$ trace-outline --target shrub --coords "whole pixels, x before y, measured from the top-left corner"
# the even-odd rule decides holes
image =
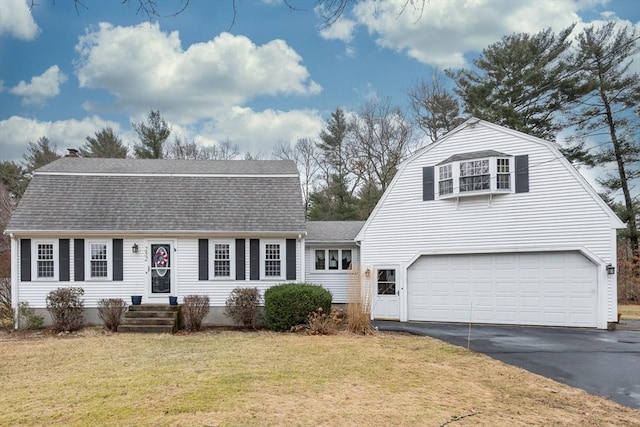
[[[18,308],[18,325],[20,329],[37,329],[43,326],[44,322],[44,317],[35,314],[34,309],[30,308],[29,303],[24,301],[19,303]]]
[[[346,318],[346,328],[350,333],[366,335],[374,333],[375,329],[371,326],[371,296],[370,292],[371,286],[369,277],[366,279],[364,284],[362,283],[359,268],[354,268],[349,279],[349,291]]]
[[[47,296],[46,301],[47,309],[51,316],[54,329],[59,332],[70,332],[78,330],[83,327],[83,309],[84,303],[80,296],[84,295],[84,289],[77,287],[70,287],[66,288],[59,288],[50,292]]]
[[[201,329],[202,323],[209,311],[209,297],[198,295],[190,295],[183,298],[182,312],[186,329],[192,331],[198,331]]]
[[[332,297],[331,293],[327,290],[318,285],[303,283],[289,283],[274,286],[265,291],[264,297],[265,301],[265,320],[268,327],[273,330],[280,331],[290,330],[294,326],[301,324],[306,323],[310,314],[320,308],[326,313],[329,313],[331,309]]]
[[[116,332],[121,320],[123,314],[127,305],[123,299],[102,299],[98,301],[98,316],[103,322],[105,326],[109,331]]]
[[[338,308],[332,308],[330,313],[326,313],[322,308],[319,308],[308,316],[308,325],[306,329],[307,333],[311,335],[332,335],[342,328],[344,317],[344,311]]]
[[[12,305],[11,292],[11,282],[9,278],[5,278],[0,280],[0,326],[13,326],[14,316]]]
[[[256,288],[246,288],[236,287],[231,293],[225,304],[225,309],[224,314],[229,317],[237,323],[245,327],[255,328],[258,326],[260,318],[259,308],[260,298],[260,291]]]

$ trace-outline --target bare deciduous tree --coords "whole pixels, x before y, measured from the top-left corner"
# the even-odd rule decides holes
[[[282,142],[276,145],[273,156],[277,159],[286,159],[295,161],[300,174],[302,191],[305,209],[305,215],[308,215],[310,197],[314,184],[317,180],[320,169],[319,160],[319,151],[314,141],[309,138],[300,138],[293,147],[291,144]]]
[[[412,152],[412,132],[411,127],[400,108],[392,105],[390,98],[370,100],[352,120],[352,129],[353,141],[352,154],[357,171],[364,182],[375,183],[383,191],[388,187],[397,170],[397,166]]]

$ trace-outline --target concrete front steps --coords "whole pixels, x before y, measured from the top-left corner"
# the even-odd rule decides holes
[[[118,332],[164,333],[173,333],[177,331],[179,327],[179,306],[175,306],[163,304],[143,304],[141,305],[130,305],[127,310],[121,323],[118,328]]]

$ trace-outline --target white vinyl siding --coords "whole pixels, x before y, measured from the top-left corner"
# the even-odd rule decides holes
[[[349,289],[357,280],[355,275],[357,272],[360,261],[360,254],[359,249],[356,245],[334,244],[317,244],[307,242],[305,253],[306,275],[306,281],[312,283],[320,285],[327,289],[331,292],[333,297],[332,302],[341,304],[348,302]],[[351,251],[351,255],[352,259],[351,263],[353,268],[349,270],[319,270],[315,269],[315,250],[327,251],[332,250],[337,250],[344,254],[344,251]]]

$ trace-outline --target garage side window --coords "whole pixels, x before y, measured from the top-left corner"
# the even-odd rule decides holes
[[[396,295],[396,273],[394,269],[381,269],[377,271],[377,295]]]

